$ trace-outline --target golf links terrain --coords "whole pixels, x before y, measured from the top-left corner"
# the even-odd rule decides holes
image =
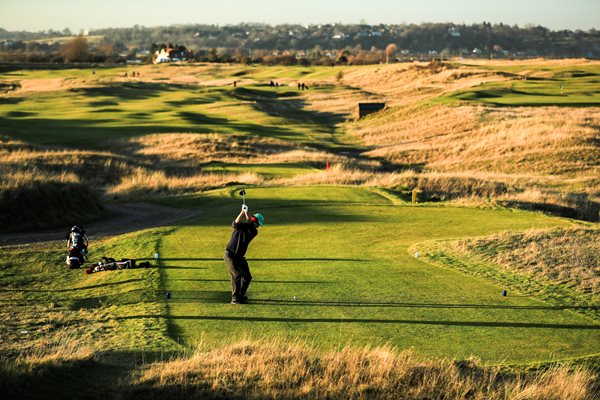
[[[400,190],[352,185],[278,184],[275,179],[299,177],[323,170],[326,158],[315,163],[313,159],[270,163],[229,161],[209,162],[182,172],[254,174],[264,181],[245,183],[242,178],[201,190],[109,190],[120,181],[111,180],[103,202],[147,202],[198,212],[194,217],[116,236],[93,239],[90,245],[90,262],[105,257],[150,259],[153,268],[84,274],[82,270],[67,270],[63,234],[47,242],[0,248],[0,291],[3,349],[11,354],[56,342],[63,333],[92,340],[98,351],[117,354],[166,353],[202,346],[217,346],[248,338],[306,342],[318,348],[335,349],[345,346],[390,345],[399,349],[413,349],[418,356],[456,359],[479,358],[486,364],[524,365],[596,357],[600,354],[600,323],[573,305],[552,303],[522,292],[514,287],[432,262],[429,249],[432,243],[534,229],[594,227],[598,224],[491,205],[468,206],[449,202],[412,202]],[[126,68],[87,70],[13,71],[0,75],[3,80],[22,80],[22,91],[4,96],[0,102],[0,133],[29,145],[78,154],[82,160],[102,159],[93,165],[112,167],[119,161],[150,170],[161,162],[159,153],[137,151],[146,135],[181,133],[223,138],[236,135],[254,139],[285,141],[345,157],[366,150],[357,138],[344,135],[347,115],[316,110],[304,96],[346,100],[353,105],[370,94],[335,84],[339,68],[205,68],[194,76],[194,82],[179,82],[170,75],[161,81],[160,71],[177,71],[176,65],[143,68],[141,82],[121,79]],[[504,81],[484,84],[471,92],[466,87],[431,101],[446,104],[478,100],[498,106],[534,106],[539,102],[582,107],[599,105],[595,70],[567,88],[581,92],[569,98],[556,91],[559,83],[523,80],[514,90]],[[231,305],[230,277],[222,255],[242,203],[238,191],[244,187],[250,211],[263,213],[266,222],[246,253],[253,278],[248,294],[249,305]],[[329,79],[330,84],[311,88],[310,94],[298,94],[292,82],[302,79],[307,81]],[[40,152],[29,163],[61,170]],[[267,86],[270,79],[290,80],[291,84],[276,90]],[[99,173],[82,168],[87,180],[92,181]],[[538,93],[518,98],[517,91]],[[182,168],[176,159],[168,168]],[[232,79],[241,80],[236,89],[231,86]],[[142,80],[155,73],[154,83]],[[376,116],[360,124],[377,123]]]

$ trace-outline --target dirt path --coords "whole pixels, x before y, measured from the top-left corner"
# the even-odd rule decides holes
[[[169,224],[181,220],[202,214],[200,210],[190,209],[182,209],[147,203],[130,203],[132,204],[111,205],[105,206],[110,213],[106,218],[84,225],[90,240],[97,240],[101,238]],[[66,226],[62,228],[31,232],[0,234],[0,247],[42,242],[64,241],[66,233],[71,226]]]

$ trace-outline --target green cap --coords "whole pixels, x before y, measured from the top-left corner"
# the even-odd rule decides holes
[[[258,213],[254,214],[254,218],[255,216],[258,222],[259,226],[263,227],[264,225],[264,218],[262,214]]]

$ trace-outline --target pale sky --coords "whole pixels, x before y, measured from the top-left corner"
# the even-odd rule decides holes
[[[0,27],[9,30],[37,31],[50,29],[61,30],[68,27],[75,32],[85,29],[113,27],[152,26],[193,23],[226,25],[242,22],[260,22],[274,25],[284,23],[316,24],[337,22],[346,23],[358,23],[363,21],[369,24],[392,23],[448,22],[472,24],[484,21],[522,26],[528,23],[543,25],[551,29],[600,29],[600,0],[291,0],[210,0],[0,0]]]

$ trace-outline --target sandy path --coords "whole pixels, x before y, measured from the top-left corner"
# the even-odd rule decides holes
[[[84,226],[91,241],[107,237],[149,228],[165,225],[201,214],[201,210],[189,209],[182,209],[147,203],[130,203],[132,204],[111,205],[105,206],[110,214],[106,218],[91,223]],[[33,243],[38,242],[60,242],[65,240],[65,236],[70,226],[66,226],[62,228],[40,231],[0,234],[0,247]]]

